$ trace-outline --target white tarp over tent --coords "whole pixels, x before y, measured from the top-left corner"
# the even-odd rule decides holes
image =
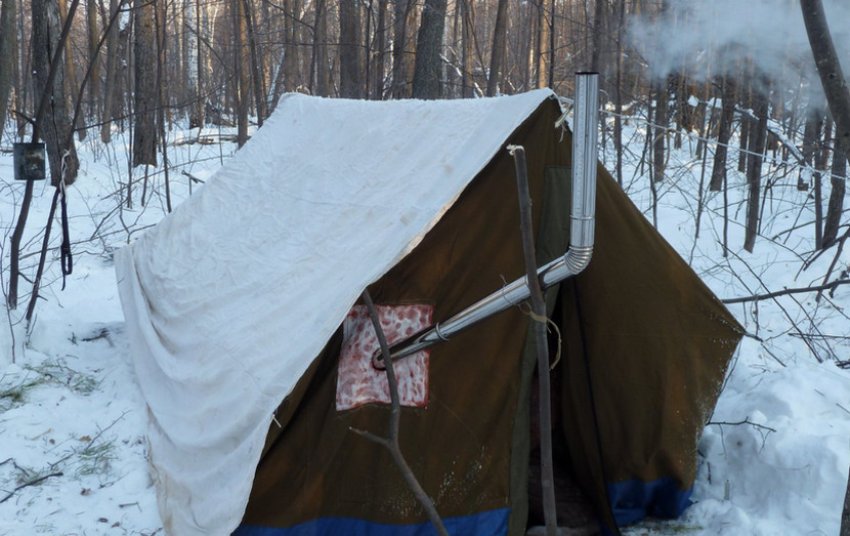
[[[412,250],[511,134],[552,92],[540,90],[517,96],[475,100],[378,102],[323,99],[298,95],[286,96],[266,124],[203,188],[159,224],[116,255],[116,271],[138,380],[148,407],[150,454],[164,526],[169,534],[229,534],[241,521],[272,414],[325,344],[363,290]]]

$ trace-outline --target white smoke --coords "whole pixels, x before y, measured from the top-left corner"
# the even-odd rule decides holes
[[[662,77],[673,72],[681,72],[693,79],[702,80],[722,74],[738,74],[746,59],[754,63],[757,75],[764,75],[773,82],[775,88],[798,87],[802,78],[809,81],[813,100],[821,100],[821,91],[798,0],[668,0],[668,10],[663,14],[653,16],[635,16],[630,22],[628,29],[629,41],[645,59],[653,76]],[[845,71],[850,67],[850,0],[824,0],[824,7],[835,46]]]

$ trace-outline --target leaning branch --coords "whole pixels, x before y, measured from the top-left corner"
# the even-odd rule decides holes
[[[384,447],[388,450],[406,482],[428,515],[437,532],[442,536],[448,536],[448,533],[438,512],[432,501],[420,484],[404,457],[399,444],[400,412],[400,402],[398,384],[388,343],[380,323],[377,311],[368,290],[364,290],[362,297],[371,319],[380,345],[390,392],[391,408],[388,438],[384,438],[363,430],[350,429],[354,432]]]
[[[725,304],[733,304],[760,301],[774,298],[785,295],[813,292],[834,291],[839,285],[850,284],[850,280],[845,279],[836,280],[826,284],[810,287],[806,287],[786,289],[779,291],[743,297],[724,299],[720,301]]]

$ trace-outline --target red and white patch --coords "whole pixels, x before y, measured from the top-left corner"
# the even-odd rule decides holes
[[[366,306],[356,305],[350,310],[343,323],[343,340],[338,372],[336,410],[342,411],[373,402],[390,403],[389,387],[385,371],[375,369],[372,365],[372,355],[381,348]],[[424,407],[428,404],[428,372],[429,350],[424,350],[393,363],[397,379],[401,406]],[[376,306],[381,326],[389,344],[402,340],[432,324],[433,306],[417,304],[395,306]]]

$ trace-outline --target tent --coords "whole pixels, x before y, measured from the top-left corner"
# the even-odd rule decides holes
[[[562,255],[568,246],[570,132],[554,126],[562,111],[550,90],[539,90],[516,96],[474,100],[368,102],[286,95],[265,125],[199,192],[116,256],[116,271],[136,372],[149,414],[149,455],[166,533],[296,536],[304,534],[428,534],[431,526],[385,450],[352,430],[385,433],[389,411],[381,375],[362,360],[375,345],[359,296],[368,287],[390,336],[396,339],[449,316],[523,274],[514,168],[506,144],[525,146],[540,262]],[[696,441],[715,404],[728,362],[743,331],[719,301],[641,215],[603,168],[598,168],[596,247],[587,270],[547,291],[547,304],[563,341],[561,360],[552,372],[560,386],[557,435],[567,447],[560,456],[608,529],[651,515],[676,516],[687,506],[697,467]],[[525,311],[513,307],[398,365],[404,383],[400,446],[453,535],[524,534],[527,519],[533,361]]]

